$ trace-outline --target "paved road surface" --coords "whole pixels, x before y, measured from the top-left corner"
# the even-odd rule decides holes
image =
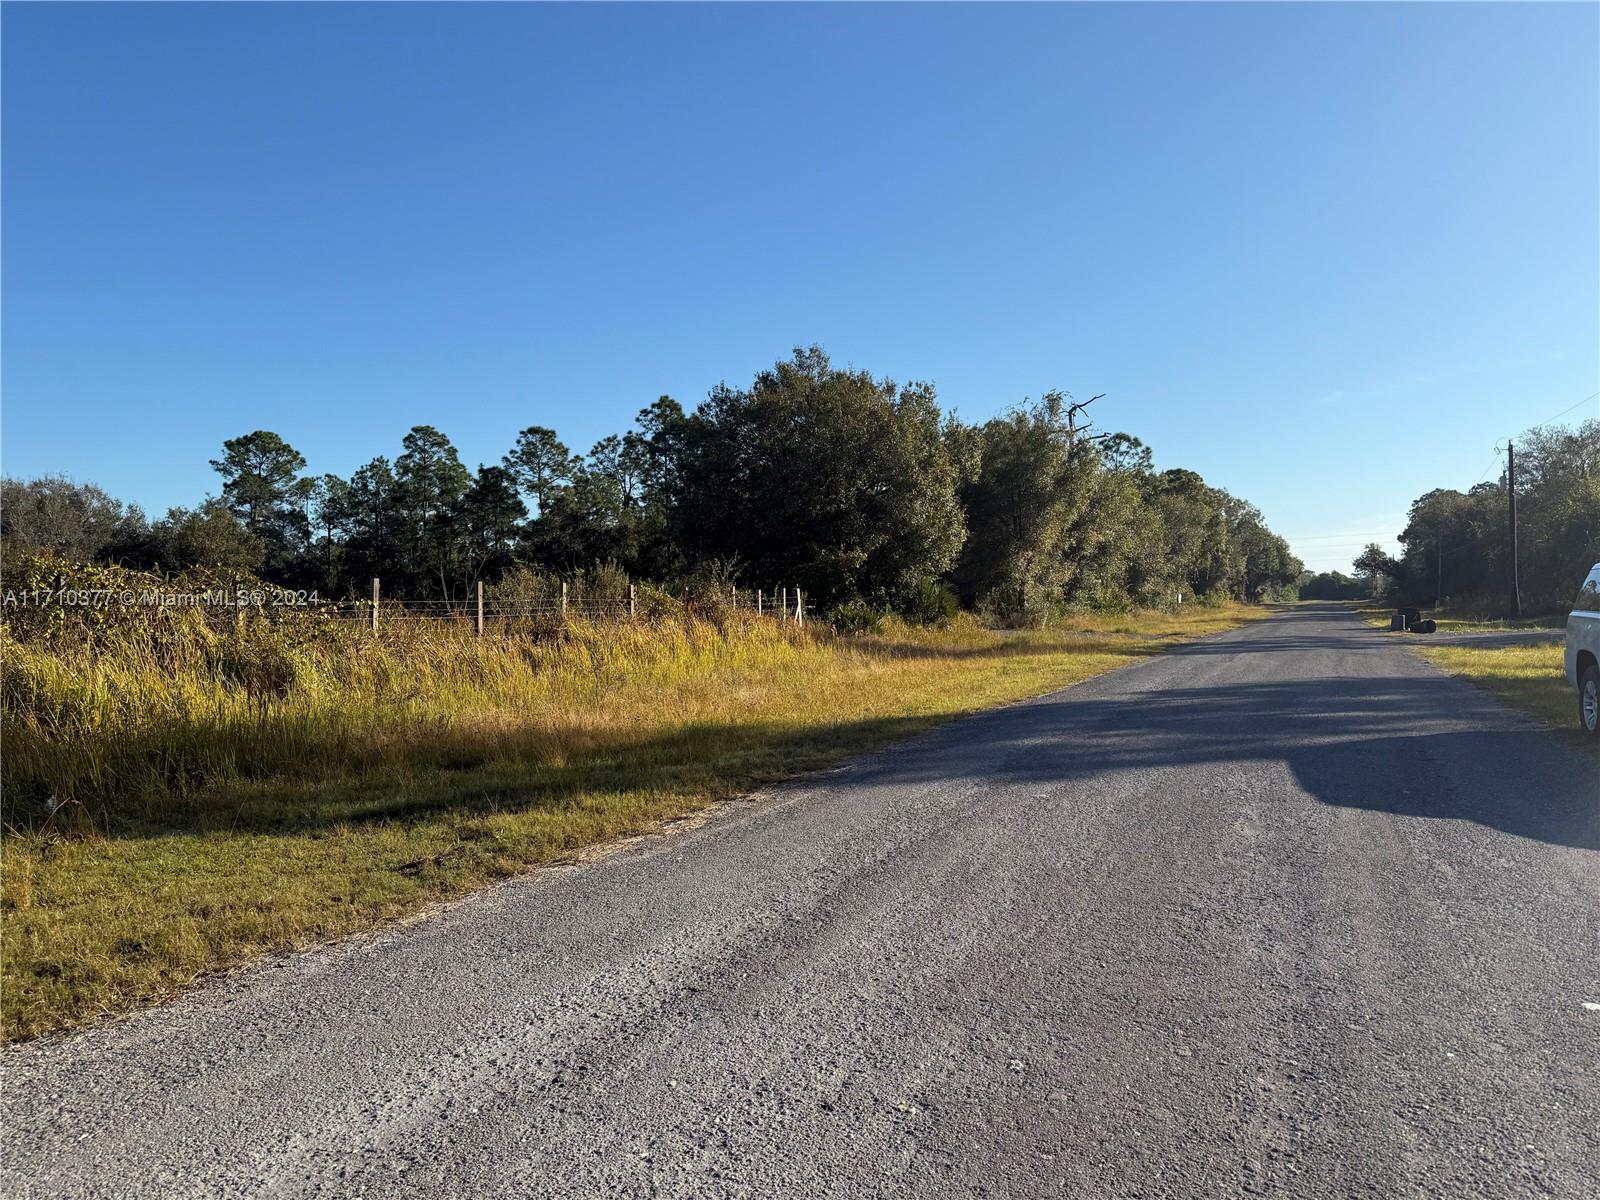
[[[1600,885],[1600,782],[1593,761],[1330,606],[1299,610],[1048,697],[955,724],[584,869],[544,872],[493,890],[412,928],[271,964],[207,987],[182,1002],[62,1044],[27,1045],[5,1055],[3,1192],[10,1196],[1141,1196],[1600,1196],[1600,1010]]]

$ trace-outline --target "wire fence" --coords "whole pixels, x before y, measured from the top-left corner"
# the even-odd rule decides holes
[[[198,619],[218,631],[262,618],[272,624],[336,622],[342,626],[367,629],[375,636],[387,629],[419,628],[466,629],[481,637],[488,633],[546,636],[570,622],[597,624],[659,621],[691,614],[718,620],[731,614],[803,625],[817,614],[800,588],[746,589],[730,585],[679,599],[654,588],[625,585],[598,593],[549,579],[534,594],[494,594],[499,588],[478,583],[464,598],[409,599],[384,597],[380,579],[371,580],[370,595],[329,599],[312,590],[299,590],[239,576],[163,580],[113,571],[57,573],[1,589],[0,619],[18,636],[51,636],[62,631],[172,627],[172,621]]]
[[[305,608],[324,617],[365,624],[374,632],[395,624],[449,623],[470,625],[480,637],[488,629],[521,625],[550,626],[573,620],[591,623],[615,623],[656,619],[664,615],[658,594],[643,598],[632,585],[625,596],[573,596],[565,583],[559,595],[532,597],[496,597],[480,583],[468,599],[393,599],[382,597],[381,580],[373,579],[371,598],[306,601]],[[700,605],[724,612],[735,612],[802,625],[817,614],[800,588],[744,589],[730,586],[725,593],[701,597]]]

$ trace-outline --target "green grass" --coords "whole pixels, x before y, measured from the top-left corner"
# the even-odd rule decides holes
[[[1499,632],[1523,630],[1551,630],[1564,629],[1566,622],[1566,612],[1514,619],[1482,619],[1465,617],[1435,616],[1439,632]]]
[[[376,639],[352,627],[255,622],[218,630],[193,611],[87,629],[57,624],[0,633],[8,831],[0,851],[0,1017],[7,1040],[74,1027],[107,1013],[170,996],[204,974],[390,921],[534,865],[556,861],[795,773],[815,769],[964,713],[1038,694],[1265,614],[1263,609],[1197,607],[1173,614],[1078,618],[1054,630],[997,635],[964,618],[941,630],[891,624],[862,639],[726,614],[714,622],[685,614],[632,625],[572,626],[559,636],[471,638],[458,628],[402,628]]]

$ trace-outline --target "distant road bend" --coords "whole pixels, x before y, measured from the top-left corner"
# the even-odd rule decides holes
[[[1600,1010],[1600,882],[1600,782],[1592,761],[1462,681],[1442,675],[1335,606],[1307,606],[1055,694],[958,722],[583,868],[534,872],[416,924],[228,976],[169,1006],[65,1040],[6,1051],[0,1191],[9,1196],[546,1196],[847,1197],[1600,1196]]]

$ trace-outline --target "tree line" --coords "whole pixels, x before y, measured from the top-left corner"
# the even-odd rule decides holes
[[[1503,469],[1496,481],[1479,483],[1466,490],[1433,489],[1412,503],[1407,524],[1400,536],[1401,554],[1393,556],[1374,543],[1367,546],[1352,567],[1367,585],[1411,604],[1503,615],[1512,607],[1512,543],[1507,473]],[[1574,427],[1552,426],[1532,428],[1515,440],[1516,568],[1520,606],[1531,613],[1565,610],[1592,565],[1600,559],[1600,420],[1591,419]]]
[[[933,388],[835,367],[815,345],[763,372],[746,388],[719,386],[692,412],[665,395],[640,413],[633,428],[575,455],[549,427],[524,428],[500,462],[469,469],[447,437],[432,425],[411,428],[393,459],[378,456],[348,476],[307,474],[305,457],[277,433],[259,430],[228,440],[212,466],[220,477],[219,494],[153,521],[95,487],[58,478],[4,481],[0,526],[8,542],[51,547],[71,558],[166,570],[199,564],[250,569],[285,585],[353,595],[381,575],[387,595],[455,600],[520,564],[567,574],[600,563],[668,584],[709,575],[761,585],[793,580],[826,605],[855,603],[927,613],[965,605],[1016,618],[1071,604],[1111,607],[1170,604],[1180,596],[1259,600],[1292,587],[1302,566],[1254,507],[1184,469],[1155,471],[1150,450],[1131,434],[1095,432],[1088,405],[1058,391],[979,425],[942,413]]]

